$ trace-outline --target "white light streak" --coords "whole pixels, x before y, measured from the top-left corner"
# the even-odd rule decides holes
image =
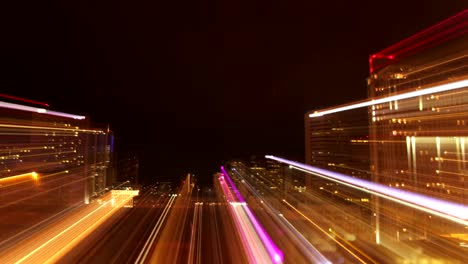
[[[335,181],[339,181],[341,183],[351,187],[375,194],[380,196],[412,207],[421,210],[435,214],[449,220],[466,225],[468,225],[468,206],[442,200],[416,193],[406,191],[389,187],[376,183],[351,177],[344,174],[334,172],[285,159],[269,155],[265,155],[266,158],[274,160],[291,165],[306,172]]]
[[[60,112],[47,110],[42,108],[27,106],[11,103],[0,101],[0,107],[5,108],[17,110],[30,112],[51,115],[74,119],[83,120],[85,119],[85,116],[82,116],[76,115]]]
[[[425,95],[442,92],[468,87],[468,79],[465,80],[449,83],[411,92],[405,93],[400,94],[386,97],[362,102],[349,105],[341,106],[322,111],[317,111],[309,115],[310,118],[312,118],[334,113],[355,109],[359,108],[366,107],[398,100],[406,99],[415,97]]]

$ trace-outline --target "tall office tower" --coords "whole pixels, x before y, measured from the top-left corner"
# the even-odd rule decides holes
[[[393,187],[460,204],[468,204],[468,178],[466,150],[468,139],[468,9],[458,14],[370,56],[370,75],[368,79],[368,90],[370,99],[377,100],[384,97],[395,99],[388,102],[376,104],[370,107],[369,111],[371,158],[372,181]],[[456,244],[464,242],[468,237],[468,230],[465,226],[441,219],[430,213],[426,213],[379,198],[374,198],[374,212],[377,243],[396,245],[403,241],[439,241]]]
[[[108,173],[112,152],[112,133],[103,129],[92,129],[89,122],[82,116],[53,111],[45,108],[8,102],[0,101],[0,211],[5,220],[0,224],[0,239],[5,239],[9,236],[51,217],[64,210],[90,202],[93,198],[98,196],[106,190]]]

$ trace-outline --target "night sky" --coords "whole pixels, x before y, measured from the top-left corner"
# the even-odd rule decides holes
[[[309,0],[287,1],[114,1],[108,1],[32,1],[0,6],[1,13],[0,92],[50,103],[52,110],[86,115],[93,121],[110,125],[115,134],[121,155],[137,155],[141,161],[141,179],[166,178],[179,179],[189,172],[194,173],[207,183],[223,162],[235,158],[248,158],[253,155],[273,154],[297,160],[304,160],[304,112],[365,98],[369,55],[459,12],[468,6],[465,0],[439,1],[315,1]]]

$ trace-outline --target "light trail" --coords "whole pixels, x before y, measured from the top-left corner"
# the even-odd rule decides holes
[[[202,263],[201,260],[201,253],[202,241],[201,243],[202,237],[202,218],[203,214],[202,213],[202,209],[203,203],[199,203],[198,218],[198,226],[197,247],[198,252],[197,255],[197,264]]]
[[[10,202],[3,204],[0,205],[0,208],[4,208],[8,206],[22,202],[32,198],[37,197],[44,194],[45,193],[53,191],[76,183],[84,181],[92,177],[93,176],[88,176],[88,177],[71,181],[56,187],[51,188],[41,193],[39,193],[32,195]]]
[[[235,185],[232,181],[228,174],[222,165],[221,170],[222,172],[229,184],[233,190],[233,191],[236,196],[238,201],[241,202],[245,202],[245,200],[244,199]]]
[[[368,263],[362,259],[335,238],[335,237],[332,236],[326,231],[316,223],[313,221],[303,213],[284,199],[282,201],[285,203],[292,209],[303,217],[310,223],[319,230],[331,239],[345,250],[363,264]],[[368,258],[368,259],[372,261],[370,262],[377,263],[371,259],[373,258],[368,257],[368,256],[358,249],[354,247],[354,249]]]
[[[353,104],[346,105],[333,108],[326,109],[322,111],[315,111],[314,113],[308,114],[310,118],[318,117],[329,114],[334,113],[370,106],[399,100],[411,98],[419,96],[425,95],[453,90],[468,87],[468,78],[463,80],[445,84],[431,87],[420,90],[404,93],[386,97],[365,101]]]
[[[383,185],[360,179],[354,178],[350,176],[334,172],[300,163],[277,157],[269,155],[265,155],[266,158],[288,164],[293,168],[346,185],[350,187],[364,191],[411,207],[417,209],[437,215],[444,218],[464,225],[468,225],[468,206],[441,200],[423,195],[389,187]]]
[[[130,195],[125,196],[126,195],[120,195],[112,199],[111,198],[111,203],[115,200],[121,196],[125,197],[122,199],[120,199],[119,203],[112,208],[109,212],[102,216],[97,218],[93,223],[84,230],[79,230],[75,231],[75,237],[69,242],[64,246],[59,247],[59,249],[55,251],[55,254],[47,259],[46,263],[57,263],[60,258],[62,257],[74,247],[87,236],[95,230],[107,220],[121,208],[130,200],[134,197]]]
[[[210,218],[213,223],[210,227],[211,228],[210,232],[213,241],[216,241],[216,246],[214,250],[215,257],[214,258],[214,262],[217,263],[222,263],[223,257],[223,253],[221,247],[221,238],[220,229],[218,225],[218,219],[215,206],[210,206],[213,204],[209,204]]]
[[[47,130],[61,131],[72,132],[79,132],[98,133],[106,133],[102,130],[97,130],[81,129],[77,128],[79,127],[73,128],[66,128],[52,127],[38,126],[20,125],[4,124],[0,124],[0,127],[7,128],[14,128],[35,129],[42,130],[40,129]],[[51,143],[47,142],[48,145],[51,145]],[[73,135],[71,132],[69,136]],[[60,143],[56,143],[55,145],[56,145]]]
[[[270,215],[283,230],[288,233],[289,237],[291,237],[295,243],[301,250],[303,254],[307,256],[307,258],[315,263],[331,264],[331,262],[327,259],[306,239],[304,237],[289,221],[266,200],[262,200],[261,204],[266,210]],[[245,177],[240,174],[238,169],[233,170],[238,176],[240,178],[244,180],[245,185],[250,192],[255,196],[259,198],[263,198],[254,187],[250,183],[248,177]]]
[[[313,263],[331,263],[328,259],[323,256],[296,228],[295,226],[291,224],[285,216],[271,206],[267,200],[268,199],[261,199],[261,205],[268,211],[269,211],[272,218],[277,221],[282,230],[286,232],[293,240],[301,250],[304,255]],[[346,248],[345,243],[350,248],[357,252],[363,257],[367,259],[364,263],[376,263],[378,262],[369,256],[335,232],[333,232],[343,243],[338,241],[326,231],[324,230],[309,218],[302,214],[300,214],[304,217],[317,228],[333,240],[340,246],[341,246],[353,256],[362,260],[359,256],[355,255],[350,249]],[[241,170],[235,169],[234,171],[240,178],[244,180],[244,183],[248,190],[254,195],[260,198],[263,196],[249,183],[250,179],[249,177],[245,177],[240,174]],[[285,203],[296,211],[298,210],[284,199],[280,200]],[[266,192],[271,190],[267,189],[263,190]],[[263,178],[264,181],[269,181],[265,178]]]
[[[232,181],[229,175],[223,167],[220,167],[225,179],[231,184],[231,187],[239,200],[249,220],[254,227],[258,236],[259,236],[264,246],[267,250],[271,258],[274,263],[283,263],[283,254],[276,246],[266,232],[258,222],[258,221],[252,213],[246,204],[244,199],[237,188]],[[225,189],[223,187],[223,192]],[[232,206],[232,201],[231,204]]]
[[[0,178],[0,186],[7,186],[9,185],[5,185],[9,182],[13,182],[17,180],[26,179],[30,177],[33,181],[37,181],[39,178],[39,174],[33,171],[33,172],[26,173],[8,177],[2,178]]]
[[[274,263],[271,259],[268,252],[265,247],[249,219],[244,210],[244,203],[238,203],[232,202],[230,208],[232,210],[236,224],[243,240],[243,245],[248,254],[250,262],[248,263]]]
[[[85,119],[85,116],[82,116],[71,114],[61,112],[53,111],[41,108],[34,107],[21,105],[17,104],[0,101],[0,107],[11,109],[24,111],[42,114],[52,115],[57,116],[74,119],[83,120]]]
[[[15,100],[24,102],[29,103],[30,103],[47,107],[49,107],[49,104],[42,102],[29,99],[18,97],[10,95],[4,94],[0,94],[0,97],[2,97]]]
[[[80,218],[72,224],[67,227],[54,236],[43,243],[15,262],[15,264],[23,263],[40,251],[45,250],[41,252],[58,252],[50,247],[54,247],[53,242],[62,243],[68,238],[72,241],[76,238],[76,234],[72,234],[67,237],[64,235],[71,231],[76,227],[79,228],[78,226],[86,220],[91,219],[91,217],[96,217],[96,214],[108,205],[113,203],[115,199],[110,199],[87,214],[81,217],[77,217]],[[56,245],[55,247],[63,248],[67,246],[68,243],[60,245]],[[100,217],[98,215],[96,220],[94,218],[93,224],[99,221]],[[37,258],[34,259],[37,261]]]
[[[189,264],[193,263],[193,257],[195,249],[194,250],[195,244],[195,239],[197,232],[198,225],[199,211],[200,208],[199,207],[200,203],[199,202],[195,202],[194,207],[194,214],[192,224],[191,237],[190,242],[190,246],[189,250],[188,259],[187,263]]]
[[[171,195],[171,196],[162,213],[157,222],[153,228],[140,253],[135,261],[136,264],[139,263],[144,263],[145,260],[155,240],[156,236],[157,236],[164,221],[176,197],[175,195]]]
[[[43,225],[51,221],[52,221],[60,216],[63,216],[70,211],[71,211],[80,205],[81,205],[82,202],[80,201],[61,211],[43,220],[12,236],[0,242],[0,248],[7,244],[11,241],[16,241],[14,240],[20,241],[21,237],[25,236],[29,233],[33,233],[34,230],[38,229]]]

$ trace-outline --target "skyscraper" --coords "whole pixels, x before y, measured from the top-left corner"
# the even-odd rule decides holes
[[[458,14],[377,53],[370,56],[370,75],[368,79],[368,90],[371,100],[387,97],[396,98],[391,101],[372,105],[369,110],[371,165],[372,181],[393,187],[461,204],[468,204],[468,192],[466,162],[466,144],[468,140],[468,33],[468,9]],[[394,244],[400,241],[436,239],[443,238],[456,239],[467,234],[466,228],[461,225],[449,223],[433,216],[380,198],[373,198],[376,232],[376,239],[378,243]]]

